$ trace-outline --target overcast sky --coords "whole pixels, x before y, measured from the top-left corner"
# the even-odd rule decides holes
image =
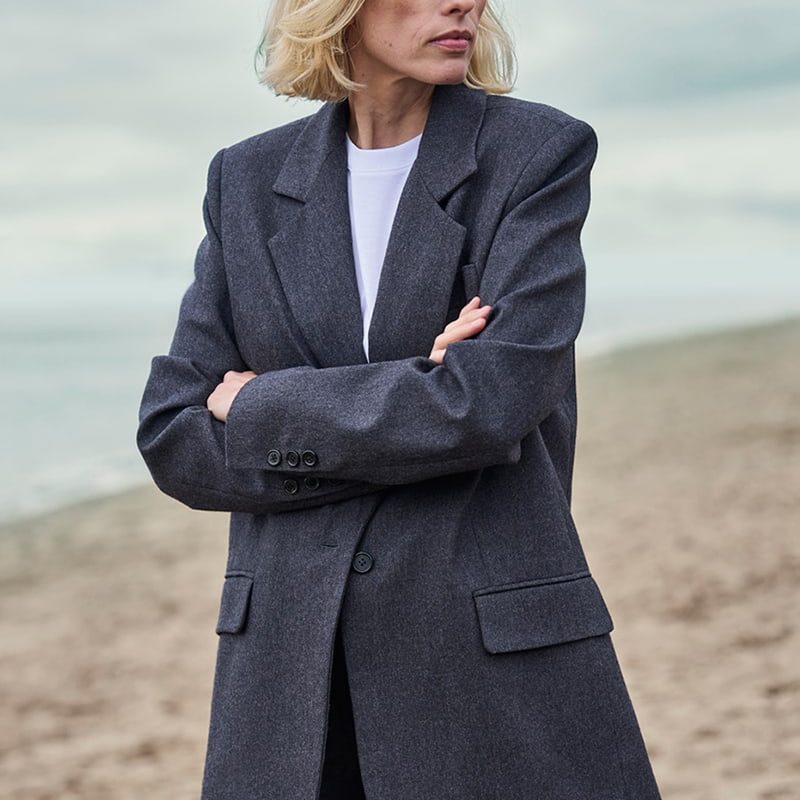
[[[0,151],[2,269],[11,270],[162,270],[165,264],[187,271],[187,253],[202,232],[199,210],[207,161],[219,147],[314,110],[318,104],[275,97],[256,83],[252,60],[266,4],[252,1],[168,0],[121,3],[53,1],[2,6],[0,13],[3,123]],[[799,201],[797,143],[800,139],[800,50],[793,35],[800,27],[800,3],[699,0],[656,5],[622,0],[515,0],[504,7],[517,44],[520,66],[516,95],[558,106],[594,124],[600,140],[593,208],[586,235],[598,249],[630,251],[650,246],[680,251],[692,246],[733,253],[763,244],[773,248],[796,247]]]

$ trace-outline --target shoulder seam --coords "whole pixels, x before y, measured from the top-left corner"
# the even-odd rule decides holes
[[[575,118],[570,122],[566,122],[540,144],[526,161],[515,181],[509,194],[506,203],[512,197],[516,191],[518,186],[529,167],[547,144],[569,127],[576,125],[582,125],[591,130],[589,124],[582,120]],[[504,209],[504,216],[507,213]]]
[[[566,111],[550,106],[554,111],[568,118],[565,122],[560,122],[547,113],[537,110],[534,106],[536,101],[529,101],[519,98],[510,98],[518,101],[524,105],[512,104],[503,105],[496,103],[487,103],[486,108],[486,112],[490,111],[508,113],[512,113],[516,115],[521,115],[528,118],[535,117],[557,125],[563,128],[578,119]]]

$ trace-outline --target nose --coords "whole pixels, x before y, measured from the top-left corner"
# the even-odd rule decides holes
[[[475,8],[476,0],[451,0],[445,4],[443,11],[444,14],[454,14],[463,15],[467,14]]]

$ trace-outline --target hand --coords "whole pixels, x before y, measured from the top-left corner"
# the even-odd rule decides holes
[[[241,372],[230,370],[223,375],[223,382],[219,383],[207,399],[207,406],[215,418],[224,422],[234,399],[244,384],[256,377],[256,373],[252,370]]]
[[[468,338],[481,331],[486,325],[486,318],[491,308],[490,304],[479,307],[480,298],[475,295],[462,309],[458,318],[449,323],[441,334],[436,337],[433,348],[429,357],[438,363],[442,364],[448,344]]]

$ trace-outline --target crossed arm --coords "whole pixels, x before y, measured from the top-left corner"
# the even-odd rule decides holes
[[[578,119],[556,131],[530,158],[513,189],[489,251],[478,295],[493,307],[484,327],[477,336],[448,344],[442,364],[424,356],[319,369],[306,365],[263,373],[245,383],[235,396],[223,423],[208,410],[205,402],[228,370],[247,371],[235,342],[218,223],[220,151],[211,162],[203,210],[206,232],[195,261],[195,279],[182,299],[177,328],[168,354],[154,357],[140,408],[137,444],[158,487],[192,508],[259,513],[305,508],[452,473],[517,462],[522,440],[555,408],[571,383],[574,344],[582,323],[585,298],[585,266],[579,237],[590,204],[590,173],[597,153],[597,138],[591,126]],[[268,452],[311,449],[318,456],[314,465],[271,466]],[[298,480],[302,491],[287,493],[284,482],[289,476]],[[306,488],[305,477],[318,488]]]

